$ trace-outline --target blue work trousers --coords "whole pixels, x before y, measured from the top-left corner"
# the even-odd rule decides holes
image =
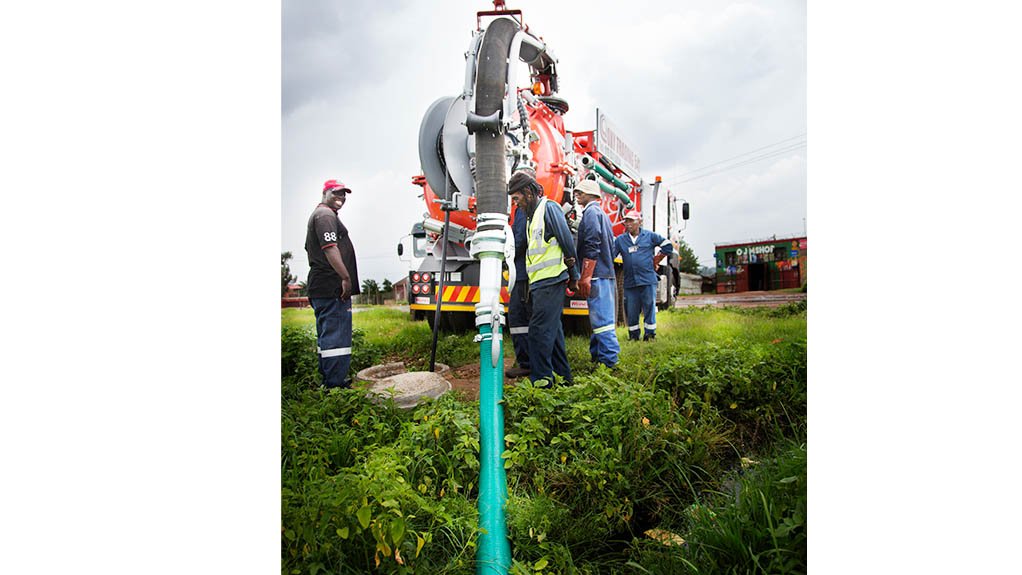
[[[317,333],[317,350],[319,357],[319,369],[325,388],[350,387],[351,382],[348,376],[351,359],[352,333],[352,303],[350,299],[344,300],[337,298],[309,298],[315,314]]]
[[[531,314],[531,301],[527,300],[528,282],[527,278],[520,281],[516,281],[510,294],[509,305],[509,328],[518,367],[531,370],[529,351],[529,325]]]
[[[567,383],[573,383],[570,367],[567,358],[563,328],[561,321],[566,285],[566,280],[541,287],[530,286],[529,299],[533,308],[529,324],[530,380],[535,382],[543,378],[553,384],[553,373],[561,375]]]
[[[655,303],[656,285],[652,284],[630,288],[624,288],[624,303],[629,340],[638,340],[640,332],[640,311],[645,321],[644,326],[644,338],[649,338],[655,336],[656,324],[656,307]]]
[[[618,361],[620,347],[615,331],[616,281],[612,278],[592,278],[590,295],[587,302],[592,333],[590,340],[590,353],[593,360],[602,363],[608,367],[613,367]]]

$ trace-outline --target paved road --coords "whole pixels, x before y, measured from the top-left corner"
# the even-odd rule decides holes
[[[748,292],[724,294],[705,294],[697,296],[682,296],[677,298],[675,307],[702,307],[706,306],[719,307],[729,306],[740,307],[775,307],[798,301],[806,301],[807,293],[782,293],[757,291],[755,292]]]

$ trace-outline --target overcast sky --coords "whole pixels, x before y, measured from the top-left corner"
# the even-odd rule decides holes
[[[803,233],[806,214],[806,114],[806,7],[804,1],[550,2],[511,0],[507,8],[521,9],[531,31],[545,39],[557,58],[561,92],[572,108],[564,117],[567,130],[595,129],[595,109],[603,110],[641,161],[643,179],[650,181],[659,174],[675,194],[689,201],[692,215],[684,235],[703,265],[713,265],[714,243]],[[439,97],[459,95],[463,86],[464,60],[479,10],[493,9],[487,1],[412,2],[289,0],[282,4],[282,251],[292,251],[291,272],[304,281],[309,268],[304,247],[307,218],[319,199],[323,180],[337,177],[354,190],[339,216],[350,231],[359,260],[359,278],[398,281],[409,269],[396,255],[396,245],[426,210],[410,178],[420,173],[416,138],[424,111]],[[774,152],[768,157],[717,173],[711,172]]]

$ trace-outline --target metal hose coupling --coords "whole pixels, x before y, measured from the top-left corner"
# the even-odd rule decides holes
[[[470,247],[470,252],[473,257],[479,259],[482,265],[480,272],[480,302],[476,304],[476,318],[475,323],[477,327],[488,325],[491,327],[490,334],[480,334],[478,341],[484,341],[487,335],[491,338],[491,360],[495,368],[499,360],[502,337],[502,327],[505,322],[503,306],[500,299],[501,283],[500,267],[505,258],[510,227],[508,223],[508,215],[499,213],[485,213],[480,215],[477,221],[477,230]]]

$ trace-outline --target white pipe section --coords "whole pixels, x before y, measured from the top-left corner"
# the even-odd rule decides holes
[[[502,259],[498,257],[482,257],[480,260],[480,275],[479,279],[480,295],[479,301],[488,304],[493,301],[495,295],[499,300],[501,287],[502,267]]]

